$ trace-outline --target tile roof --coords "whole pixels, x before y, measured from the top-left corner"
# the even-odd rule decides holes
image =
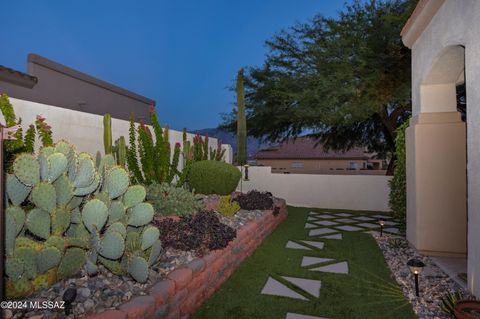
[[[354,148],[345,152],[338,152],[330,150],[325,152],[321,144],[316,146],[317,140],[313,138],[305,137],[300,137],[296,139],[289,139],[279,144],[263,150],[258,151],[255,156],[256,159],[369,159],[370,157],[365,153],[363,148]]]

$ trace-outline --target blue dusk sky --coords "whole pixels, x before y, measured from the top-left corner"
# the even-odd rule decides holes
[[[233,85],[237,70],[241,67],[262,65],[266,51],[264,42],[277,32],[293,25],[297,22],[306,22],[318,13],[328,16],[335,16],[347,0],[250,0],[236,1],[214,0],[109,1],[17,0],[4,3],[0,23],[0,64],[25,72],[27,53],[35,53],[155,100],[162,125],[168,124],[175,129],[186,127],[190,130],[217,126],[221,120],[220,113],[232,111],[236,95],[227,88]]]

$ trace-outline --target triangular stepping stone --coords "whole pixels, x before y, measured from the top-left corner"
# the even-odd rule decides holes
[[[336,218],[336,216],[334,216],[326,214],[321,214],[323,215],[318,215],[318,217],[325,219],[329,219]]]
[[[344,262],[337,263],[329,265],[316,268],[310,269],[311,271],[326,272],[344,274],[348,274],[349,269],[348,268],[348,263],[344,261]]]
[[[311,248],[307,247],[292,241],[288,241],[286,245],[286,248],[294,249],[307,250],[312,250]]]
[[[301,266],[304,267],[310,266],[316,264],[332,261],[334,259],[327,258],[323,258],[307,256],[304,256],[302,260]]]
[[[325,221],[315,221],[314,223],[318,225],[327,226],[337,225],[338,223],[327,220],[323,220]]]
[[[355,217],[356,220],[365,221],[372,221],[376,219],[374,218],[363,216],[359,217]]]
[[[365,229],[354,226],[346,225],[344,226],[338,226],[335,228],[345,231],[358,231],[363,230]]]
[[[329,233],[337,232],[336,230],[328,228],[322,228],[318,229],[313,229],[309,231],[309,236],[314,236],[321,235]]]
[[[300,314],[294,313],[287,313],[285,319],[327,319],[329,318],[313,316]]]
[[[338,213],[335,215],[342,217],[348,217],[352,216],[352,214],[346,213]]]
[[[339,219],[335,220],[338,222],[345,223],[353,223],[358,221],[356,221],[348,218],[344,218],[343,219]]]
[[[302,242],[311,246],[315,247],[319,249],[323,249],[324,245],[324,243],[323,242],[313,241],[308,241],[302,240]]]
[[[388,228],[384,229],[385,232],[389,232],[392,233],[397,234],[399,233],[399,229],[395,228]]]
[[[317,228],[320,226],[318,225],[313,224],[309,223],[306,223],[304,228],[307,229],[313,228]]]
[[[261,292],[261,294],[278,296],[287,297],[295,299],[306,300],[308,301],[308,299],[294,291],[278,281],[270,277],[269,277],[266,283]]]
[[[317,215],[322,213],[311,211],[310,210],[309,215]]]
[[[379,224],[365,223],[361,223],[357,225],[360,226],[371,229],[376,228],[380,228],[380,225]]]
[[[311,295],[318,298],[320,294],[321,282],[322,281],[316,280],[308,279],[293,277],[282,276],[284,279],[297,286]]]
[[[323,236],[322,236],[318,238],[330,239],[334,239],[341,240],[343,238],[341,233],[337,233],[339,234],[335,234]]]
[[[397,225],[397,222],[391,221],[384,221],[384,224],[387,225],[394,226],[392,225]]]
[[[373,215],[375,216],[371,216],[376,218],[379,219],[389,219],[393,218],[391,216],[383,215]]]
[[[320,220],[318,218],[310,217],[308,217],[307,221],[315,221]]]

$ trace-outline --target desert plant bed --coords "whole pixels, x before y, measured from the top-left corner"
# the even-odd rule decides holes
[[[27,299],[36,301],[51,300],[61,301],[66,288],[75,288],[78,293],[72,307],[72,313],[65,318],[80,318],[84,317],[99,318],[151,318],[155,316],[159,318],[179,318],[194,311],[206,299],[231,275],[244,259],[250,255],[268,234],[272,232],[287,216],[286,204],[283,200],[275,199],[271,210],[241,210],[230,219],[215,212],[202,212],[190,217],[171,219],[159,216],[154,222],[158,227],[158,222],[192,224],[192,218],[197,218],[206,223],[213,223],[216,232],[218,227],[225,228],[226,237],[229,241],[224,248],[214,246],[209,248],[207,244],[187,250],[188,246],[176,249],[165,242],[162,256],[159,263],[150,269],[148,282],[140,283],[127,276],[115,275],[99,264],[97,276],[88,276],[83,270],[75,276],[61,280],[48,288],[40,290]],[[6,311],[6,317],[13,318],[31,317],[35,315],[43,315],[43,318],[64,318],[63,310],[27,310]],[[274,216],[274,206],[279,213]],[[216,201],[215,195],[210,201]],[[209,201],[208,196],[204,201]]]

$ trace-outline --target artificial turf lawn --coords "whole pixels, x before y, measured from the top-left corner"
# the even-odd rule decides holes
[[[238,319],[267,318],[284,319],[287,312],[318,316],[333,319],[370,319],[381,318],[404,319],[417,318],[396,282],[390,278],[390,272],[375,241],[368,233],[343,232],[343,240],[323,239],[308,236],[308,229],[304,229],[308,212],[313,211],[321,212],[326,210],[308,208],[288,207],[289,216],[262,244],[202,306],[191,318],[221,319],[226,318]],[[279,275],[321,280],[322,285],[319,299],[303,293],[311,301],[305,301],[283,297],[259,294],[270,276],[280,281]],[[349,275],[314,272],[300,266],[303,256],[311,256],[333,258],[337,261],[349,261]],[[305,240],[322,240],[326,244],[323,250],[303,250],[285,249],[288,240]],[[342,211],[359,215],[370,215],[365,212]],[[302,290],[295,290],[302,294]],[[291,288],[295,287],[287,284]]]

